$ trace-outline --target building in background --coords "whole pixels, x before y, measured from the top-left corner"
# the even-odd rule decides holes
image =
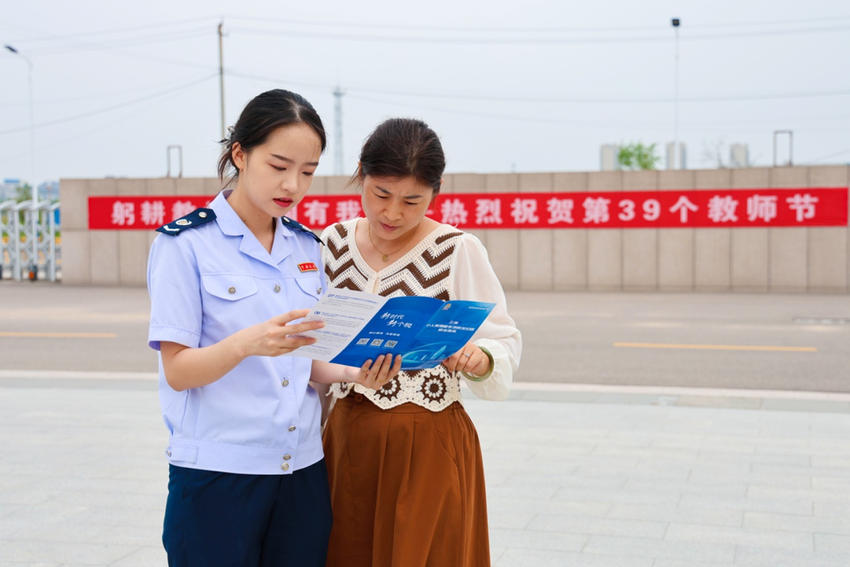
[[[730,158],[729,167],[734,168],[743,168],[751,166],[749,157],[748,146],[745,144],[730,144]]]
[[[0,202],[8,200],[14,200],[16,197],[16,192],[17,188],[22,182],[18,179],[8,178],[3,180],[1,185],[0,183]]]
[[[8,200],[16,200],[18,196],[18,191],[19,187],[26,185],[27,182],[14,178],[5,178],[0,185],[0,202]],[[38,198],[40,202],[46,200],[53,202],[59,200],[59,181],[46,181],[39,185],[38,190]]]
[[[601,146],[600,157],[600,171],[614,171],[620,169],[618,160],[619,146],[615,144],[605,144]]]
[[[677,167],[674,167],[674,146],[677,145],[673,142],[669,142],[666,147],[666,170],[679,169],[687,169],[687,151],[686,144],[680,141],[678,144],[679,148],[679,158]]]
[[[53,202],[59,200],[59,181],[46,181],[38,186],[38,198],[40,202],[46,200]]]

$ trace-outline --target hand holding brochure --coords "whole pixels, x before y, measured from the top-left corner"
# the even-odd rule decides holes
[[[324,361],[358,367],[382,354],[402,355],[402,370],[412,370],[434,367],[459,350],[468,342],[496,304],[464,300],[446,301],[428,297],[406,296],[392,298],[344,289],[331,289],[314,307],[303,321],[320,320],[326,324],[322,329],[308,332],[302,335],[318,339],[316,343],[299,348],[290,354]]]

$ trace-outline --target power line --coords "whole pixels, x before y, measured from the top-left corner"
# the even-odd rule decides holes
[[[731,125],[744,124],[775,124],[779,122],[798,124],[802,122],[821,121],[826,121],[833,122],[845,120],[850,120],[850,115],[834,116],[834,115],[829,116],[807,117],[790,118],[786,116],[782,116],[781,118],[771,119],[743,120],[735,120],[727,123]],[[690,122],[691,125],[709,125],[726,124],[726,122],[720,121],[711,121],[709,122]]]
[[[218,66],[193,63],[172,59],[173,58],[158,57],[146,54],[142,54],[124,50],[116,50],[116,53],[140,59],[144,59],[174,65],[199,69],[202,69],[210,71],[214,70],[218,73]]]
[[[801,24],[825,22],[832,22],[850,20],[850,15],[845,16],[840,16],[817,18],[810,18],[787,20],[757,21],[743,22],[734,22],[722,24],[698,24],[694,25],[688,24],[688,28],[703,29],[723,27],[748,27],[776,25],[795,24]]]
[[[182,61],[171,58],[158,57],[147,54],[141,54],[123,50],[120,46],[111,45],[107,45],[106,48],[111,49],[120,54],[141,59],[146,59],[164,63],[186,67],[199,68],[207,70],[218,69],[216,67]],[[99,50],[105,46],[100,44],[73,42],[72,45],[78,47],[77,51],[88,51]],[[193,28],[200,38],[210,32],[209,29]],[[70,53],[71,51],[66,48],[58,49],[54,51],[40,53],[48,55],[55,53]],[[44,37],[55,40],[59,39],[72,38],[77,36],[69,36],[52,35]],[[199,18],[195,20],[179,20],[177,23],[200,21],[211,19],[209,18]],[[28,32],[37,33],[33,29],[17,27],[17,29],[21,29]],[[111,31],[101,33],[116,33],[116,29]],[[94,34],[81,34],[86,37]],[[140,29],[148,27],[142,25]],[[133,28],[122,28],[125,29],[135,29]],[[17,39],[15,43],[20,43]],[[169,24],[161,24],[166,26]]]
[[[209,35],[210,30],[198,28],[193,29],[146,36],[129,37],[120,39],[112,39],[101,42],[90,42],[41,48],[32,49],[27,52],[32,56],[36,57],[55,54],[65,54],[86,51],[99,51],[174,41],[197,38]]]
[[[579,98],[530,98],[453,94],[430,94],[399,91],[388,91],[351,87],[350,90],[378,94],[387,94],[425,98],[443,98],[500,102],[545,103],[594,104],[645,104],[668,103],[673,102],[673,98],[634,98],[630,99],[593,97]],[[837,90],[835,91],[816,91],[793,93],[756,94],[752,95],[729,95],[710,97],[680,97],[678,101],[691,103],[781,99],[798,98],[806,98],[850,95],[850,90]]]
[[[621,130],[642,130],[662,132],[669,132],[669,126],[660,126],[658,121],[643,123],[626,122],[621,120],[606,121],[602,120],[572,120],[548,117],[535,117],[504,113],[498,114],[422,105],[416,104],[416,108],[433,112],[479,118],[488,118],[503,120],[538,123],[554,123],[580,127],[603,128]],[[380,104],[409,108],[410,106],[397,101],[352,95],[348,95],[353,99]],[[696,132],[721,133],[730,133],[730,128],[701,128],[685,123],[681,131],[692,133]],[[795,128],[795,131],[818,132],[847,131],[847,128],[818,129],[804,128]],[[757,129],[753,128],[746,129],[736,128],[732,132],[746,132],[761,133],[766,132],[764,128]],[[786,121],[779,119],[773,123],[781,123]]]
[[[589,27],[576,26],[570,27],[543,27],[527,26],[523,27],[489,26],[451,26],[360,23],[317,21],[280,18],[252,17],[236,14],[229,14],[222,16],[212,15],[127,27],[88,31],[75,34],[52,34],[15,40],[20,44],[82,38],[89,38],[93,36],[113,35],[146,30],[159,29],[223,19],[237,21],[271,23],[295,26],[370,30],[368,29],[472,33],[589,33],[635,31],[666,31],[669,26],[663,25]],[[850,20],[850,14],[830,17],[759,21],[698,24],[689,24],[688,29],[709,29],[808,24],[827,22],[833,23]],[[36,30],[1,22],[0,27],[25,31],[29,33],[40,33]]]
[[[819,162],[843,155],[850,154],[850,148],[841,151],[817,158],[807,160],[807,163]]]
[[[694,40],[735,38],[787,35],[804,34],[843,31],[850,29],[850,25],[843,25],[841,26],[834,26],[814,28],[797,29],[775,30],[761,31],[741,33],[727,33],[699,35],[683,35],[681,39],[693,41]]]
[[[129,32],[160,28],[170,27],[187,24],[191,24],[218,19],[213,16],[193,18],[153,24],[105,30],[82,32],[78,34],[61,34],[63,35],[49,34],[34,38],[15,40],[19,44],[26,44],[34,42],[46,42],[60,40],[82,38],[89,38],[96,35],[104,35],[123,34]],[[35,33],[35,30],[28,30],[25,28],[18,28]]]
[[[68,138],[62,141],[41,147],[36,149],[36,153],[64,145],[86,137],[94,133],[113,127],[117,124],[124,122],[134,117],[144,113],[180,95],[182,91],[178,91],[166,96],[150,105],[129,114],[123,117],[112,120],[107,124],[87,131],[71,138]],[[0,159],[0,164],[7,163],[28,155],[28,153],[25,153]]]
[[[253,35],[278,36],[287,38],[328,39],[350,41],[388,43],[414,43],[454,45],[559,45],[582,44],[656,43],[663,43],[673,41],[670,35],[590,38],[548,38],[538,37],[508,38],[502,37],[494,38],[442,37],[407,35],[355,35],[339,33],[306,32],[293,30],[285,31],[262,28],[240,27],[228,27],[231,32]],[[821,33],[850,30],[850,25],[800,29],[773,30],[756,32],[729,33],[694,35],[684,35],[680,38],[684,41],[696,41],[714,39],[743,38],[753,37]]]
[[[285,31],[265,28],[233,27],[228,30],[259,35],[372,42],[484,45],[516,45],[589,44],[651,42],[669,42],[672,38],[666,33],[657,36],[611,37],[596,38],[590,37],[555,38],[549,37],[531,37],[511,38],[427,37],[411,35],[353,35],[290,30]],[[105,39],[99,42],[74,42],[70,48],[65,44],[27,50],[35,57],[84,51],[114,50],[126,47],[205,37],[210,31],[206,28],[191,27],[183,29],[165,31],[158,34]],[[480,33],[528,33],[575,32],[655,30],[666,29],[655,26],[637,26],[617,28],[476,28],[425,26],[384,26],[372,24],[349,24],[309,22],[301,20],[273,20],[231,16],[234,20],[276,22],[290,24],[365,29],[422,30],[450,32],[475,30]],[[843,31],[850,29],[850,24],[827,27],[695,35],[691,34],[682,36],[682,41],[690,41]],[[60,41],[95,35],[110,35],[131,31],[149,30],[208,21],[213,17],[202,17],[171,22],[81,34],[51,35],[33,39],[23,39],[16,42],[24,44],[37,41]],[[777,25],[790,23],[827,21],[826,17],[803,20],[787,20],[774,22],[702,25],[689,26],[698,29],[713,29],[730,26]],[[189,63],[133,54],[131,55],[183,66],[203,67]],[[827,19],[832,22],[848,20],[850,15]]]
[[[645,31],[665,31],[670,28],[666,25],[593,27],[502,27],[442,26],[333,22],[290,19],[249,17],[235,14],[223,16],[228,20],[244,21],[320,27],[325,27],[349,29],[364,29],[452,32],[493,33],[537,33],[546,32],[550,33],[577,32],[589,33],[602,32]],[[747,27],[828,22],[834,23],[838,21],[850,20],[850,15],[819,18],[722,23],[688,25],[688,29],[711,29],[731,27]]]
[[[448,99],[480,101],[529,103],[586,104],[664,104],[673,102],[674,98],[660,97],[636,98],[615,98],[593,97],[570,98],[564,97],[527,97],[483,95],[459,93],[428,93],[387,89],[375,89],[348,86],[346,92],[354,92],[383,95],[403,96],[419,98]],[[850,89],[841,89],[828,91],[814,91],[791,93],[775,93],[744,95],[729,95],[694,97],[680,97],[678,101],[691,103],[786,99],[793,98],[813,98],[850,95]],[[336,87],[330,84],[303,82],[249,74],[231,70],[225,73],[234,77],[289,84],[332,91]]]
[[[62,99],[47,99],[34,101],[35,106],[41,105],[62,104],[89,101],[125,95],[129,93],[136,94],[142,92],[160,89],[166,86],[173,85],[173,80],[166,83],[160,83],[155,85],[136,87],[129,89],[103,94],[84,96]],[[0,107],[6,107],[25,106],[29,104],[26,100],[16,102],[0,102]]]
[[[569,120],[535,117],[519,116],[508,113],[502,113],[498,114],[452,109],[444,107],[437,107],[417,105],[420,109],[450,114],[461,115],[470,117],[489,118],[527,122],[535,122],[550,123],[554,122],[567,124],[592,126],[599,125],[601,122],[593,121],[567,121]],[[394,101],[348,94],[350,98],[370,102],[387,105],[406,107],[409,105]]]
[[[336,88],[328,83],[314,83],[287,79],[283,79],[267,76],[253,75],[253,74],[230,70],[225,70],[225,75],[233,77],[272,83],[293,85],[297,86],[327,90],[332,90]]]
[[[555,122],[576,125],[597,126],[605,123],[600,121],[572,121],[557,119],[536,117],[518,116],[505,113],[498,114],[478,112],[440,107],[416,105],[420,109],[470,117],[491,118],[529,122],[537,122],[548,123]],[[401,107],[410,107],[405,103],[392,100],[374,98],[360,95],[352,95],[347,89],[345,95],[357,100]],[[290,81],[282,81],[278,79],[231,72],[230,75],[245,79],[280,84],[300,84]],[[611,122],[612,126],[621,125],[622,121]]]
[[[352,29],[382,29],[416,31],[499,33],[573,32],[626,31],[657,31],[661,29],[666,29],[666,26],[633,26],[593,28],[575,27],[571,28],[523,27],[479,27],[457,26],[437,26],[393,24],[355,23],[266,18],[256,18],[237,15],[225,15],[226,20],[275,23],[290,25]]]
[[[212,74],[178,86],[150,95],[124,103],[77,115],[33,125],[32,128],[40,128],[63,123],[80,119],[127,107],[178,91],[185,89],[208,80],[218,75]],[[0,135],[5,135],[19,132],[29,130],[29,126],[0,131]]]

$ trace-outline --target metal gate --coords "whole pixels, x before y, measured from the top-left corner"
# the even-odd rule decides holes
[[[58,228],[57,219],[60,203],[53,203],[42,201],[33,206],[33,201],[29,200],[18,203],[13,201],[0,202],[0,275],[0,279],[31,280],[46,279],[53,282],[61,279],[61,245],[58,241]]]

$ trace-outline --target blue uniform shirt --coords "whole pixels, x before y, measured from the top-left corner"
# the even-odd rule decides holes
[[[178,236],[159,234],[151,248],[148,267],[148,288],[152,302],[148,344],[157,351],[161,341],[175,342],[192,348],[212,345],[242,329],[295,309],[312,308],[326,287],[318,243],[309,234],[289,228],[278,218],[271,253],[267,252],[226,201],[230,191],[222,191],[210,205],[217,218],[200,226],[182,230]],[[219,380],[206,386],[177,393],[167,384],[159,355],[159,393],[164,420],[171,437],[166,453],[171,464],[183,467],[242,474],[288,474],[318,462],[323,456],[320,429],[321,408],[317,393],[308,386],[312,360],[295,356],[249,357]]]

